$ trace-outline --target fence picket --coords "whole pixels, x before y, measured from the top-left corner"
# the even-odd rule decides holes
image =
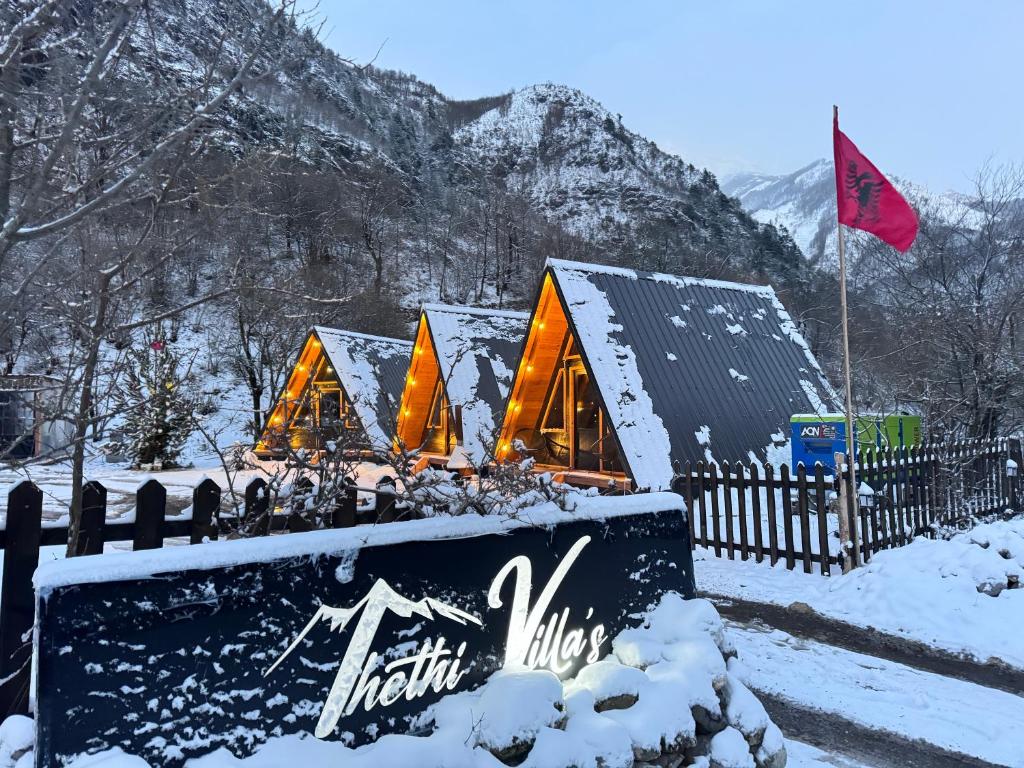
[[[749,556],[749,549],[748,528],[746,512],[746,485],[743,465],[738,462],[735,466],[735,481],[734,485],[737,489],[737,513],[739,525],[740,552],[742,560],[747,560]]]
[[[780,469],[781,505],[781,512],[783,516],[786,568],[792,571],[795,567],[795,553],[794,534],[792,522],[792,502],[789,469],[786,464],[781,464]]]
[[[733,507],[731,473],[729,462],[723,462],[721,466],[724,512],[725,516],[726,544],[727,555],[730,560],[734,558],[734,540]]]
[[[721,558],[721,547],[722,545],[719,512],[718,489],[718,478],[717,465],[713,463],[708,463],[708,470],[710,479],[709,486],[711,504],[712,526],[713,544],[716,556]]]
[[[74,547],[72,556],[99,554],[103,551],[107,501],[107,491],[101,483],[94,481],[89,481],[83,486],[82,495],[82,508],[79,525],[79,535]]]
[[[830,564],[827,503],[826,502],[826,492],[823,466],[819,461],[815,467],[814,487],[815,491],[817,511],[818,538],[819,552],[821,556],[820,569],[823,575],[830,575]]]
[[[797,507],[799,515],[801,529],[800,534],[804,573],[812,573],[811,558],[810,518],[809,514],[807,474],[805,465],[801,462],[797,468],[797,486],[798,492]]]
[[[708,547],[707,526],[707,508],[706,498],[707,498],[705,481],[706,471],[704,462],[697,462],[698,489],[698,503],[700,515],[699,520],[700,540],[703,547]]]
[[[163,544],[163,524],[165,519],[166,503],[166,490],[163,485],[154,479],[150,479],[137,489],[136,496],[136,517],[133,544],[133,550],[145,550],[161,548]]]
[[[207,477],[197,486],[193,489],[192,500],[192,518],[190,534],[190,544],[200,544],[206,539],[212,541],[217,539],[219,535],[219,519],[221,492],[219,485]]]
[[[687,461],[684,468],[683,483],[684,496],[686,505],[689,532],[691,545],[691,550],[697,546],[694,515],[693,492],[692,467],[691,462]]]
[[[271,516],[269,512],[269,496],[267,484],[262,478],[255,478],[246,485],[244,497],[244,524],[256,535],[269,535],[271,528]]]
[[[779,560],[776,500],[775,493],[776,489],[773,466],[769,463],[765,463],[765,472],[766,504],[767,508],[770,564],[774,566]]]
[[[749,470],[750,474],[751,502],[755,560],[759,563],[763,561],[764,557],[762,527],[761,500],[761,486],[758,467],[757,463],[752,463]]]
[[[341,496],[336,502],[333,511],[331,522],[331,527],[336,529],[341,528],[353,527],[356,523],[358,496],[353,478],[345,478],[346,487]]]
[[[34,624],[35,598],[32,583],[32,576],[38,564],[41,539],[42,492],[33,482],[23,481],[11,490],[8,496],[5,546],[0,603],[0,681],[0,714],[28,714],[29,664],[31,657],[31,630]]]

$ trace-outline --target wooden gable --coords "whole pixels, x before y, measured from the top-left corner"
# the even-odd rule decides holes
[[[286,384],[270,412],[255,448],[256,455],[267,456],[279,455],[302,448],[317,450],[322,448],[321,441],[343,432],[361,435],[362,429],[357,415],[316,333],[312,331],[307,338],[289,376]]]
[[[412,359],[401,398],[396,431],[398,448],[410,451],[420,449],[424,452],[439,455],[448,455],[453,447],[452,430],[448,428],[449,408],[436,349],[431,337],[429,322],[425,313],[421,313]]]
[[[625,487],[628,483],[616,438],[586,361],[585,351],[579,348],[552,274],[549,270],[544,276],[505,412],[498,452],[500,460],[516,461],[532,456],[540,470],[555,471],[560,479],[586,485]],[[523,445],[523,452],[515,450],[518,445]]]

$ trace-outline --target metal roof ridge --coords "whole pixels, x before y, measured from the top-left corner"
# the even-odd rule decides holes
[[[490,309],[486,308],[460,305],[454,305],[438,303],[423,303],[421,306],[421,312],[444,312],[454,314],[465,314],[484,317],[502,317],[512,319],[518,319],[527,320],[530,313],[507,310]]]
[[[312,330],[319,334],[325,332],[329,334],[338,334],[351,337],[375,341],[380,341],[412,347],[414,342],[410,341],[346,330],[323,326],[313,325]]]
[[[554,269],[603,274],[633,279],[642,279],[663,282],[675,283],[681,286],[704,286],[774,296],[775,292],[771,285],[761,285],[708,278],[674,275],[663,273],[647,272],[630,268],[571,261],[549,257],[546,261],[546,267]]]

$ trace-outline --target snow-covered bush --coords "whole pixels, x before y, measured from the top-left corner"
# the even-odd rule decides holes
[[[536,768],[672,768],[692,765],[707,768],[784,768],[787,759],[783,736],[755,697],[733,673],[735,654],[715,608],[706,600],[686,600],[668,593],[638,628],[623,631],[613,641],[611,653],[604,659],[581,669],[574,678],[562,683],[550,670],[505,669],[495,673],[480,689],[449,695],[424,712],[412,726],[417,735],[394,734],[355,750],[340,744],[297,735],[271,739],[249,758],[239,760],[223,748],[188,763],[189,768],[236,768],[302,764],[310,768],[369,768],[376,766],[428,768],[502,768],[508,764]],[[74,761],[70,767],[143,768],[142,760],[115,751]],[[14,762],[2,760],[18,742],[24,752],[24,728],[11,728],[13,742],[0,743],[0,768],[12,768]]]

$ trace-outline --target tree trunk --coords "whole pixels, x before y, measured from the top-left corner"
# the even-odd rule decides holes
[[[85,441],[89,426],[92,420],[92,390],[99,359],[100,350],[103,339],[109,298],[108,291],[111,276],[103,272],[100,277],[96,314],[88,342],[89,348],[82,370],[81,390],[79,394],[74,420],[74,433],[72,455],[71,501],[69,511],[69,530],[66,556],[71,557],[78,549],[83,493]]]

